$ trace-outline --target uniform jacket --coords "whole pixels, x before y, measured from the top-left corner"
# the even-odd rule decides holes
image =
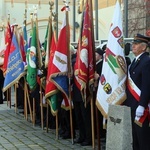
[[[101,76],[102,69],[103,61],[104,60],[100,60],[96,65],[96,72]]]
[[[147,108],[149,100],[150,100],[150,59],[147,53],[143,53],[138,59],[132,68],[132,63],[129,67],[130,77],[131,77],[133,81],[136,85],[141,91],[140,100],[139,102],[135,99],[127,88],[127,100],[125,101],[125,105],[130,106],[132,111],[133,110],[134,110],[140,105],[146,108]]]

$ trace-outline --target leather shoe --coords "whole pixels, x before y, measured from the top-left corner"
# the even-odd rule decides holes
[[[64,134],[62,137],[62,139],[70,139],[71,137],[71,135],[69,134]]]
[[[18,113],[23,114],[24,114],[24,111],[21,111]]]
[[[66,133],[62,135],[62,139],[70,139],[71,137],[71,133],[66,132]],[[74,137],[72,138],[75,138],[75,134]]]
[[[81,144],[81,146],[88,146],[92,145],[92,142],[88,141],[83,141]]]
[[[78,144],[83,142],[84,140],[80,138],[78,138],[78,139],[74,141],[74,143],[78,143]]]
[[[14,104],[10,106],[15,107],[17,106]]]
[[[7,101],[7,100],[6,96],[3,100],[3,101]]]
[[[20,109],[24,109],[25,108],[21,105],[20,105],[16,108]]]
[[[59,130],[59,134],[61,137],[65,134],[65,130],[61,129]]]

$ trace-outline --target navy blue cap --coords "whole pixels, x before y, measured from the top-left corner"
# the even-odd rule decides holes
[[[139,34],[135,35],[133,42],[134,43],[139,43],[143,42],[147,44],[150,42],[150,37]]]
[[[95,52],[99,54],[99,55],[103,55],[104,53],[104,51],[99,47],[95,49],[97,50]]]

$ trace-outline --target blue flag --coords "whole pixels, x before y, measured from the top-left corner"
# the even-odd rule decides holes
[[[23,27],[23,31],[24,43],[24,49],[27,54],[28,45],[28,41],[27,34],[26,26]]]
[[[13,34],[12,42],[10,47],[10,51],[8,61],[6,72],[6,74],[4,82],[3,91],[5,91],[13,85],[23,76],[24,76],[25,72],[24,71],[24,66],[21,55],[18,43],[16,37],[16,36],[17,35]]]

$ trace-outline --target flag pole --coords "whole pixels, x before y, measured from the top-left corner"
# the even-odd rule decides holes
[[[55,15],[52,11],[54,4],[54,2],[52,1],[49,2],[50,7],[50,11],[49,22],[49,29],[53,29],[52,28],[52,15],[54,17],[54,21],[57,21],[55,19],[56,15],[55,17],[56,13]],[[55,120],[56,124],[56,138],[58,141],[58,136],[59,138],[58,133],[58,113],[57,111]],[[49,33],[49,38],[48,38],[51,42],[52,36],[52,35],[53,34]],[[50,48],[50,43],[49,46],[48,51]],[[51,31],[52,31],[53,30],[51,30]],[[50,55],[50,54],[49,53],[49,55]]]
[[[52,13],[54,25],[53,24],[54,29],[53,33],[55,38],[55,41],[58,41],[57,37],[58,38],[56,35],[57,33],[56,34],[58,20],[57,19],[57,14],[56,13]],[[59,137],[58,130],[59,126],[58,122],[59,124],[58,116],[58,112],[57,110],[56,117],[56,138],[58,141]]]
[[[18,100],[17,91],[18,86],[19,82],[18,84],[19,80],[18,82],[14,84],[15,92],[15,113],[17,113],[17,104],[18,106],[17,98]],[[19,25],[14,25],[14,32],[13,30],[14,33],[12,34],[16,35],[16,37],[18,44],[19,46],[19,42],[18,41],[19,41],[18,37],[17,26]]]
[[[66,33],[67,43],[68,57],[67,61],[68,71],[69,86],[69,93],[70,107],[70,126],[71,134],[72,144],[74,144],[74,140],[73,136],[74,138],[73,131],[73,127],[72,112],[72,104],[71,89],[71,64],[70,49],[70,41],[69,26],[69,16],[68,18],[69,14],[68,12],[69,10],[69,3],[71,3],[67,0],[64,0],[64,4],[66,5],[66,26],[67,28]]]
[[[25,77],[23,78],[24,82],[24,117],[27,118],[27,113],[28,115],[27,110],[27,99],[26,92],[27,88],[25,88],[25,81],[26,83]],[[24,18],[24,24],[26,27],[27,14],[27,9],[25,9]],[[27,42],[27,41],[26,40],[26,42]]]
[[[11,109],[11,87],[6,91],[7,99],[7,106],[8,104],[8,100],[9,102],[9,106]],[[8,14],[8,23],[10,23],[10,14]],[[6,72],[5,71],[5,73],[6,73]]]
[[[37,52],[38,62],[38,68],[41,68],[42,64],[41,56],[40,43],[39,38],[38,25],[38,18],[37,7],[35,7],[34,13],[35,17],[36,27],[36,34],[37,46],[37,50],[38,54]]]
[[[93,67],[95,72],[96,68],[95,63],[96,65],[95,58],[95,44],[94,35],[93,20],[93,9],[92,0],[88,0],[89,4],[90,12],[90,16],[92,21],[91,22],[91,27],[92,41],[93,39],[92,43],[92,47],[93,53],[92,52],[93,56]],[[94,104],[93,100],[94,102],[94,96],[92,91],[91,104],[91,119],[92,133],[92,147],[95,148],[95,136],[94,121],[94,107],[95,109]],[[94,85],[93,87],[94,88],[93,91],[95,91]]]

